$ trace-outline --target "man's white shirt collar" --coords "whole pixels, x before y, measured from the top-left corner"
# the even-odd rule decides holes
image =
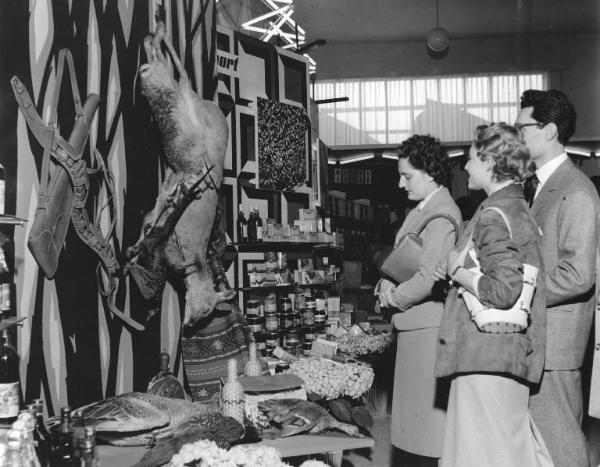
[[[539,193],[542,187],[555,171],[568,157],[566,151],[560,155],[554,158],[536,170],[536,174],[539,180],[539,184],[536,190],[535,197]]]

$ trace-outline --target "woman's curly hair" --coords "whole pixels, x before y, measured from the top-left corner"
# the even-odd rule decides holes
[[[398,149],[398,155],[400,159],[406,158],[411,165],[415,168],[423,171],[433,178],[438,185],[448,186],[451,179],[451,168],[449,158],[446,150],[441,144],[439,140],[429,135],[414,135],[402,143]]]
[[[477,127],[473,144],[477,152],[478,157],[483,161],[492,160],[493,164],[492,172],[497,181],[514,180],[512,181],[521,182],[530,175],[534,168],[531,160],[529,151],[525,145],[521,133],[514,127],[503,122],[481,125]]]

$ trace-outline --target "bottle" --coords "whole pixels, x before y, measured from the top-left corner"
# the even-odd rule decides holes
[[[27,408],[32,414],[34,418],[34,423],[33,438],[36,444],[35,451],[41,466],[45,467],[49,466],[50,458],[50,448],[51,442],[43,421],[42,412],[42,406],[35,402],[26,406]]]
[[[262,373],[260,362],[257,359],[257,347],[255,342],[251,342],[249,345],[249,360],[246,364],[245,372],[245,376],[249,377],[260,376]]]
[[[0,424],[10,424],[16,420],[19,412],[20,404],[20,398],[19,357],[17,351],[11,346],[8,333],[8,327],[2,330],[0,350]]]
[[[257,227],[255,215],[254,211],[251,209],[249,213],[249,217],[247,227],[248,243],[256,243],[257,239]]]
[[[73,457],[78,459],[79,455],[79,448],[82,441],[84,437],[85,425],[83,414],[82,410],[76,410],[73,415],[73,418],[70,430],[71,430],[72,437]]]
[[[12,425],[12,430],[18,430],[22,442],[20,459],[23,465],[29,467],[40,467],[40,463],[37,456],[34,436],[35,424],[35,419],[33,413],[29,410],[24,410],[19,413],[16,423],[15,421]]]
[[[82,467],[99,467],[99,462],[97,454],[95,436],[95,427],[85,427],[84,436],[79,440],[78,449],[78,455],[75,465]]]
[[[0,163],[0,215],[6,214],[5,213],[5,179],[5,170],[4,166]]]
[[[242,205],[239,205],[239,212],[237,221],[237,225],[238,243],[242,244],[243,243],[248,243],[248,223],[244,215],[243,209]]]
[[[258,244],[263,242],[263,222],[260,216],[258,205],[255,205],[254,208],[256,224],[256,236]]]
[[[169,364],[170,362],[170,355],[164,351],[160,353],[159,360],[159,371],[156,376],[153,377],[149,383],[147,390],[148,393],[164,397],[167,397],[179,399],[186,399],[186,395],[185,390],[182,384],[173,374],[170,370]]]
[[[227,382],[223,385],[221,394],[222,410],[223,415],[232,417],[239,422],[243,427],[244,419],[244,391],[238,380],[237,373],[237,361],[233,358],[228,360],[228,377]]]
[[[51,465],[54,467],[70,467],[73,457],[73,442],[71,430],[71,410],[68,406],[61,408],[61,422],[60,427],[53,440],[53,452]]]

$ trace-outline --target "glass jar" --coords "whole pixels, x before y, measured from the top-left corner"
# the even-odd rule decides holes
[[[326,339],[327,337],[326,327],[323,323],[323,325],[316,325],[315,328],[315,338],[321,338]]]
[[[316,309],[316,300],[314,296],[310,295],[306,295],[305,298],[305,307],[308,308]]]
[[[289,329],[294,327],[294,316],[292,312],[291,311],[283,314],[284,318],[284,327],[285,329]]]
[[[305,296],[303,290],[297,287],[294,291],[294,310],[300,310],[305,308],[306,304]]]
[[[314,309],[312,308],[305,308],[302,312],[302,324],[306,326],[310,326],[314,325],[315,321]]]
[[[293,311],[292,310],[292,303],[290,298],[288,297],[283,297],[279,299],[278,307],[278,311],[281,312],[285,313]]]
[[[293,327],[298,327],[302,326],[302,317],[301,313],[297,311],[293,311],[292,314],[293,323]]]
[[[256,315],[260,316],[261,314],[261,308],[260,306],[261,304],[259,300],[251,299],[246,301],[246,315]]]
[[[285,337],[284,346],[298,346],[300,343],[300,330],[296,328],[291,328],[293,329],[288,329],[285,334]]]
[[[314,326],[307,326],[303,328],[304,330],[304,337],[303,339],[305,343],[312,343],[315,339],[315,331]]]
[[[265,312],[264,325],[266,330],[269,331],[277,331],[279,328],[279,317],[277,311],[272,311],[274,312]]]
[[[275,367],[275,373],[281,373],[287,370],[289,370],[290,367],[288,363],[282,362],[281,363],[277,363]]]
[[[302,352],[304,357],[305,356],[307,357],[311,355],[312,343],[313,342],[307,342],[305,341],[302,345],[303,352]]]
[[[250,314],[246,316],[246,320],[249,327],[253,333],[257,333],[262,331],[264,330],[265,318],[261,316],[254,314]]]
[[[278,331],[268,331],[265,336],[265,341],[266,355],[271,356],[275,347],[279,345],[280,344],[279,340],[280,336]]]
[[[254,333],[254,337],[256,344],[257,351],[264,357],[266,356],[266,335],[264,332]]]
[[[268,294],[264,301],[264,311],[265,315],[269,312],[276,312],[277,310],[276,294],[275,293],[272,293]]]
[[[327,320],[327,317],[324,310],[316,310],[314,316],[314,323],[318,325],[325,324]]]

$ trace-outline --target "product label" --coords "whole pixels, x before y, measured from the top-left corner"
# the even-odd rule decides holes
[[[0,384],[0,418],[4,418],[17,417],[19,410],[19,382],[13,382],[15,383]]]

